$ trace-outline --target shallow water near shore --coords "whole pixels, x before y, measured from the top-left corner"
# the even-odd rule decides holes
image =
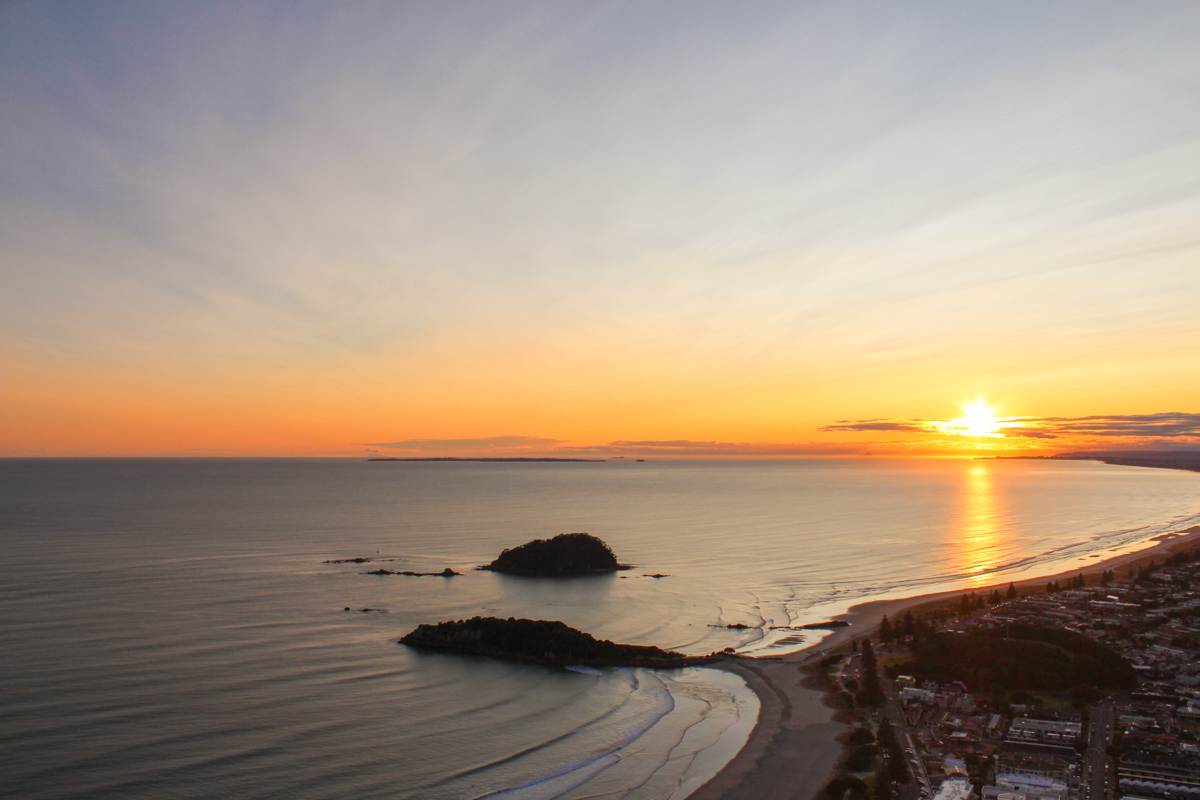
[[[703,653],[731,646],[757,654],[803,646],[820,635],[794,628],[835,615],[861,600],[990,583],[1068,568],[1200,521],[1200,475],[1065,461],[843,461],[503,464],[324,461],[0,461],[0,523],[6,554],[0,570],[0,712],[4,719],[0,796],[30,798],[107,797],[683,797],[734,753],[754,720],[757,703],[737,676],[713,670],[549,670],[482,659],[415,653],[394,642],[418,623],[483,614],[559,619],[603,638]],[[569,530],[592,531],[638,568],[613,575],[553,582],[472,570],[514,543]],[[321,563],[366,556],[391,569],[462,570],[455,578],[362,575],[375,565]]]

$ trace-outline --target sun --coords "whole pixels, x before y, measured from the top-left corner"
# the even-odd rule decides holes
[[[1000,436],[1001,422],[996,416],[994,409],[983,400],[976,401],[964,404],[962,416],[951,421],[952,430],[962,436],[981,437],[995,437]]]

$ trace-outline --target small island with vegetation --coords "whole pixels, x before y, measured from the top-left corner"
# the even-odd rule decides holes
[[[676,668],[709,663],[720,655],[690,656],[652,646],[620,644],[598,639],[561,622],[511,618],[476,617],[472,619],[421,625],[399,640],[400,644],[423,650],[485,656],[557,667],[577,666],[612,667]]]
[[[564,533],[549,539],[537,539],[515,548],[503,550],[495,560],[479,569],[513,575],[532,577],[564,577],[603,574],[628,569],[630,565],[620,564],[609,546],[597,537],[587,533]]]

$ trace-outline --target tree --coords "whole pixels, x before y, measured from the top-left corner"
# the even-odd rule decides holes
[[[890,779],[899,782],[904,782],[908,776],[904,754],[901,748],[896,734],[889,721],[885,719],[880,723],[877,735],[879,743],[887,754],[887,768]]]
[[[867,797],[867,785],[860,779],[854,776],[843,774],[833,779],[824,789],[823,796],[831,800],[857,800]]]
[[[893,637],[893,631],[891,623],[886,613],[881,620],[879,632],[881,642],[888,643],[892,641]]]
[[[870,640],[863,640],[861,647],[861,655],[864,668],[864,672],[876,672],[877,668],[877,662]]]
[[[849,735],[848,740],[851,744],[857,745],[872,744],[876,741],[874,734],[867,728],[860,726],[854,729]]]
[[[1015,583],[1010,582],[1007,592],[1007,600],[1013,600],[1018,597],[1018,593],[1015,587]]]
[[[915,630],[914,619],[911,611],[906,611],[902,623],[903,635],[906,637],[911,637],[915,636]]]
[[[1077,685],[1070,690],[1070,696],[1072,705],[1076,708],[1081,709],[1100,701],[1104,697],[1104,693],[1098,688],[1088,685]]]
[[[859,694],[862,703],[874,707],[879,706],[883,701],[883,694],[881,689],[877,670],[878,666],[873,649],[869,640],[863,640],[861,648],[861,653],[863,665],[863,686]]]
[[[875,772],[873,778],[873,783],[872,800],[891,800],[892,796],[889,773],[885,764],[880,763]]]

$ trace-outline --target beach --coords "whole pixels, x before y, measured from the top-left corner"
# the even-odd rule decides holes
[[[842,750],[838,737],[846,728],[828,697],[821,678],[806,673],[805,665],[816,654],[806,653],[790,656],[732,660],[717,666],[739,674],[759,697],[760,707],[758,721],[742,750],[723,770],[691,796],[695,800],[719,800],[723,798],[758,798],[762,800],[781,800],[808,796],[809,786],[813,796],[832,774]]]
[[[910,611],[931,610],[941,605],[955,603],[964,592],[989,592],[995,589],[1006,590],[1009,580],[983,586],[860,603],[834,619],[848,624],[801,651],[783,656],[732,659],[715,667],[739,673],[760,699],[759,719],[742,750],[711,780],[690,796],[696,800],[808,800],[817,796],[826,783],[836,775],[843,750],[839,737],[849,726],[840,719],[833,689],[812,667],[822,658],[843,651],[853,640],[874,633],[884,616],[895,619]],[[1129,570],[1185,550],[1200,548],[1200,525],[1152,537],[1151,545],[1072,569],[1010,582],[1019,590],[1042,589],[1047,582],[1081,574],[1090,579],[1107,570]]]

